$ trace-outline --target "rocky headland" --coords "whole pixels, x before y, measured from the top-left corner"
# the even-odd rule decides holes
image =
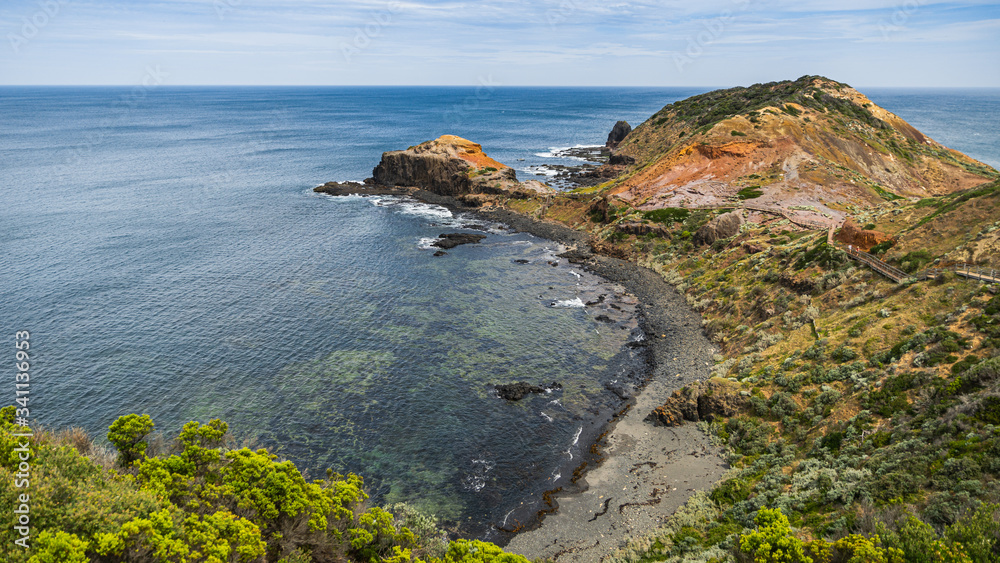
[[[990,281],[1000,265],[1000,175],[990,167],[939,144],[845,84],[810,75],[800,79],[713,92],[671,104],[625,135],[612,131],[608,161],[586,172],[607,180],[568,191],[523,184],[469,141],[448,136],[384,156],[368,189],[402,189],[435,202],[459,206],[567,245],[566,257],[626,286],[638,298],[654,367],[648,383],[595,446],[601,463],[581,469],[577,490],[546,496],[553,510],[538,528],[515,535],[508,550],[559,561],[731,561],[767,555],[742,539],[756,536],[759,516],[775,506],[788,518],[774,530],[788,545],[847,560],[866,544],[872,557],[915,556],[938,548],[986,562],[1000,549],[1000,488],[1000,441],[992,430],[1000,421],[995,393],[1000,382],[1000,304],[995,286],[963,282],[963,276]],[[846,252],[848,248],[872,251],[872,260],[912,277],[888,277]],[[972,517],[993,521],[995,527],[960,540]],[[906,536],[922,525],[920,541]],[[962,261],[979,261],[975,271]]]

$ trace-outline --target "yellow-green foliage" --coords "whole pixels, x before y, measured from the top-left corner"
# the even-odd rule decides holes
[[[206,516],[186,515],[176,509],[163,509],[147,518],[138,518],[127,523],[116,533],[98,534],[95,539],[96,547],[94,551],[100,556],[110,556],[126,561],[151,560],[173,563],[186,563],[200,561],[219,563],[231,561],[246,562],[258,560],[265,553],[265,544],[261,539],[260,530],[250,522],[225,511],[221,511]]]
[[[292,462],[279,460],[265,449],[226,450],[222,447],[229,427],[220,420],[186,423],[178,438],[179,451],[164,457],[146,457],[145,437],[154,425],[149,417],[132,415],[119,418],[108,430],[126,465],[122,471],[109,470],[44,432],[35,431],[30,443],[32,469],[30,489],[14,487],[18,458],[14,449],[23,446],[25,439],[11,436],[27,429],[14,425],[13,407],[0,409],[0,550],[0,561],[7,563],[262,563],[273,561],[295,563],[336,560],[368,563],[481,562],[525,563],[523,557],[507,554],[493,544],[478,542],[454,542],[444,551],[441,532],[426,529],[434,520],[409,513],[407,520],[424,522],[419,536],[398,522],[388,510],[362,506],[367,498],[360,476],[328,473],[327,479],[307,482]],[[14,511],[24,493],[30,492],[31,538],[28,550],[14,544]],[[96,450],[87,443],[86,451]]]
[[[145,437],[153,430],[154,425],[149,415],[141,415],[132,414],[118,418],[109,428],[108,439],[118,450],[120,454],[119,462],[123,465],[128,465],[144,457],[148,445],[145,441]]]
[[[89,559],[85,554],[89,544],[75,535],[60,531],[53,533],[47,530],[38,535],[36,553],[29,559],[28,563],[88,563]]]
[[[891,547],[887,548],[881,547],[881,538],[877,535],[870,538],[857,534],[851,534],[831,544],[822,540],[817,540],[809,544],[808,548],[817,563],[828,563],[832,557],[831,545],[841,556],[836,560],[848,563],[904,563],[906,559],[902,550]]]
[[[791,534],[789,522],[786,516],[777,509],[762,508],[757,514],[754,521],[758,525],[756,530],[740,537],[739,545],[741,550],[746,553],[752,555],[755,563],[813,563],[813,559],[805,554],[803,542]]]
[[[528,563],[527,559],[520,555],[505,552],[494,544],[475,540],[457,540],[450,545],[442,561],[448,563]]]

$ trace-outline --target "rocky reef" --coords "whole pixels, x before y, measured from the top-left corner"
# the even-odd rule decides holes
[[[553,382],[543,387],[530,384],[522,381],[510,384],[498,384],[494,386],[499,398],[509,401],[519,401],[529,394],[542,394],[561,389],[561,384]]]
[[[448,233],[441,234],[437,240],[430,245],[444,249],[450,249],[463,244],[475,244],[486,238],[486,235],[463,233]]]

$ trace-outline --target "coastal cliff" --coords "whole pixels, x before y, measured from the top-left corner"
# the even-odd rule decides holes
[[[511,190],[462,201],[572,229],[582,235],[577,253],[626,259],[659,273],[700,316],[705,335],[719,348],[708,381],[661,397],[658,406],[642,412],[648,434],[696,420],[723,446],[730,469],[719,484],[699,491],[657,530],[612,533],[596,542],[592,524],[609,515],[609,498],[587,497],[559,509],[588,531],[582,535],[547,527],[514,537],[510,550],[560,561],[732,561],[770,558],[764,534],[790,547],[796,561],[887,560],[994,561],[1000,553],[1000,439],[996,435],[1000,373],[1000,289],[989,283],[1000,270],[1000,188],[996,170],[939,144],[846,85],[818,76],[720,91],[671,104],[621,139],[612,156],[616,169],[606,183],[542,197]],[[847,244],[868,250],[904,277],[887,277],[847,253]],[[623,471],[640,486],[642,471]],[[616,528],[629,530],[627,517]]]

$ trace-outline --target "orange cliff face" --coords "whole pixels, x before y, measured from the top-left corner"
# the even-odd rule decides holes
[[[454,135],[443,135],[437,139],[423,143],[414,148],[417,154],[424,152],[442,153],[462,159],[477,168],[494,168],[498,170],[504,169],[509,167],[487,156],[482,149],[482,145]]]

